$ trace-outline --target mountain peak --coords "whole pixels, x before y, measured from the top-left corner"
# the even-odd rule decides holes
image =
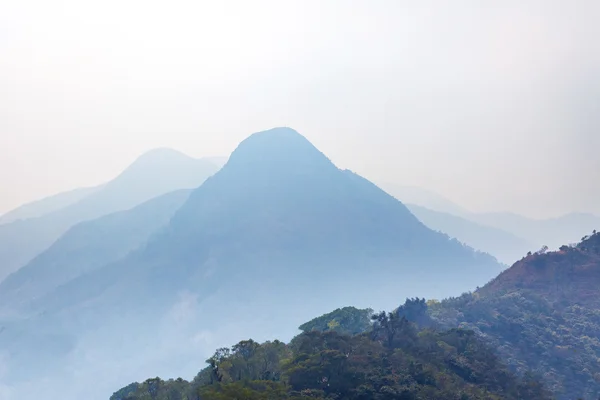
[[[212,173],[219,169],[216,165],[207,160],[194,158],[174,149],[162,147],[150,150],[142,154],[108,185],[112,185],[116,182],[124,182],[128,185],[133,181],[141,179],[153,182],[159,176],[168,176],[170,180],[178,176],[192,175],[196,174],[198,169],[210,171]]]
[[[266,170],[273,172],[280,170],[288,171],[292,169],[297,171],[320,170],[333,167],[332,162],[308,140],[292,128],[284,127],[279,127],[255,133],[240,143],[231,156],[225,168],[229,169],[240,168],[251,168],[255,171],[260,170]]]
[[[131,167],[138,165],[144,165],[161,164],[167,161],[181,159],[190,159],[192,158],[177,150],[165,147],[160,147],[149,150],[140,155],[130,166]]]

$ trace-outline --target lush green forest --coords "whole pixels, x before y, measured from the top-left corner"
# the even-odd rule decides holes
[[[511,399],[550,399],[549,395],[538,381],[527,375],[523,378],[516,377],[499,360],[492,350],[471,331],[462,329],[438,330],[434,328],[421,328],[407,319],[405,315],[423,316],[427,309],[424,300],[410,300],[394,312],[373,314],[371,310],[360,310],[350,307],[338,310],[309,322],[301,327],[304,331],[288,344],[276,341],[259,344],[251,340],[242,341],[230,348],[218,349],[207,362],[207,366],[190,382],[180,379],[166,381],[156,378],[127,386],[114,394],[110,400],[196,400],[245,399],[252,400],[312,398],[317,399],[388,399],[424,400]]]

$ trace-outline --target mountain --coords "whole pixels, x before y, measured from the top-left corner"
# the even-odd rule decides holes
[[[151,199],[129,210],[118,212],[92,220],[80,223],[71,228],[47,249],[26,265],[10,275],[0,285],[0,312],[27,312],[26,306],[65,283],[75,278],[123,257],[144,243],[157,230],[168,223],[170,218],[189,196],[191,189],[183,189]]]
[[[194,159],[176,151],[168,149],[157,149],[142,155],[122,173],[114,179],[80,200],[55,212],[36,218],[20,220],[0,226],[0,280],[26,264],[47,248],[73,225],[118,211],[126,210],[154,197],[179,189],[196,188],[209,176],[218,170],[215,165],[201,159]]]
[[[450,214],[431,210],[417,205],[406,204],[410,211],[422,222],[427,226],[432,229],[443,232],[477,249],[495,256],[498,260],[508,265],[523,257],[527,252],[539,249],[542,246],[530,242],[504,230],[476,223],[468,219]]]
[[[243,399],[248,400],[271,399],[339,399],[352,400],[375,399],[437,400],[458,399],[521,399],[536,400],[551,399],[550,394],[534,379],[520,379],[509,372],[488,347],[470,331],[456,329],[444,331],[421,330],[395,313],[381,313],[372,316],[374,323],[369,320],[368,311],[349,307],[320,317],[344,327],[338,331],[326,328],[306,331],[296,337],[287,345],[277,339],[260,344],[251,339],[242,341],[231,347],[219,348],[207,362],[208,366],[199,372],[191,382],[179,378],[165,381],[159,378],[148,379],[141,383],[132,383],[114,393],[109,400],[176,399]],[[338,333],[352,331],[358,321],[365,331],[355,334]],[[343,313],[340,323],[331,314]],[[311,322],[303,325],[321,326]]]
[[[494,236],[488,228],[495,228],[511,234],[512,238],[498,232],[499,237],[504,237],[509,244],[495,252],[488,250],[488,246],[482,246],[465,239],[468,244],[480,250],[489,252],[504,262],[508,261],[513,262],[525,253],[517,253],[522,249],[538,249],[545,245],[552,249],[556,249],[564,243],[575,243],[584,235],[594,229],[600,229],[600,217],[587,213],[570,213],[556,218],[540,219],[533,219],[513,213],[503,212],[478,213],[472,212],[454,203],[441,195],[419,187],[398,185],[389,183],[382,183],[381,187],[389,193],[404,203],[420,207],[419,209],[410,209],[416,214],[421,214],[422,220],[428,220],[431,228],[442,231],[454,237],[462,238],[452,232],[461,232],[463,237],[471,236],[471,229],[486,230],[488,235]],[[480,226],[476,228],[464,220],[472,222]],[[438,212],[433,214],[422,209]]]
[[[458,216],[469,214],[469,211],[441,195],[432,191],[423,188],[412,186],[399,185],[387,182],[380,183],[380,187],[393,196],[405,204],[413,204],[432,210]]]
[[[246,279],[245,274],[258,272],[252,267],[260,265],[260,273],[270,277],[294,274],[304,281],[313,281],[306,273],[314,272],[325,278],[339,273],[352,274],[351,266],[362,266],[394,275],[401,270],[403,274],[422,273],[421,266],[427,266],[430,274],[456,275],[465,270],[465,278],[472,282],[493,277],[500,268],[493,258],[485,254],[477,253],[444,235],[430,230],[414,217],[404,205],[353,172],[340,170],[302,136],[290,129],[281,128],[255,134],[240,144],[225,166],[191,194],[189,199],[173,217],[167,230],[149,243],[144,251],[134,254],[127,262],[129,271],[134,271],[139,286],[140,276],[168,272],[176,290],[182,284],[189,285],[205,272],[218,268],[220,274]],[[125,282],[120,274],[119,282]]]
[[[75,203],[81,200],[96,191],[101,189],[101,185],[96,187],[80,188],[58,194],[25,204],[0,216],[0,225],[10,223],[15,221],[39,217],[59,210]]]
[[[600,393],[600,346],[598,339],[600,332],[600,235],[595,233],[574,246],[561,246],[560,251],[535,253],[525,257],[478,291],[434,304],[429,313],[444,325],[471,329],[490,343],[513,370],[521,374],[531,370],[541,377],[549,389],[560,399],[597,399]]]
[[[460,284],[465,285],[492,278],[501,268],[492,257],[465,247],[446,236],[430,230],[414,217],[404,205],[353,172],[340,170],[302,136],[290,129],[281,128],[255,134],[240,144],[224,167],[195,191],[171,220],[168,229],[127,260],[127,272],[135,276],[135,282],[128,282],[121,266],[113,266],[115,282],[109,284],[112,290],[135,293],[134,286],[145,292],[148,286],[158,284],[157,292],[166,294],[196,285],[205,285],[204,274],[208,273],[242,281],[262,276],[268,279],[291,279],[297,284],[314,282],[314,273],[324,279],[344,273],[352,283],[356,275],[361,286],[368,267],[369,272],[405,277],[425,273],[438,276],[463,275]],[[446,282],[440,293],[452,293],[459,282]]]
[[[538,247],[545,245],[554,250],[558,249],[562,244],[569,243],[575,243],[580,241],[581,237],[595,229],[600,229],[600,217],[591,214],[583,213],[571,213],[555,218],[537,220],[528,218],[512,213],[483,213],[481,214],[471,214],[468,218],[479,223],[490,226],[510,232],[531,242],[537,244]]]
[[[366,303],[378,306],[395,301],[399,294],[424,293],[438,298],[486,283],[502,269],[493,257],[476,251],[426,227],[400,202],[360,176],[337,168],[303,136],[288,128],[279,128],[250,135],[232,154],[225,166],[193,191],[165,228],[159,229],[145,244],[121,259],[81,275],[36,300],[29,320],[4,321],[5,334],[14,340],[0,342],[0,350],[11,354],[8,378],[33,388],[43,380],[38,373],[56,383],[72,370],[77,372],[77,385],[98,384],[98,376],[106,377],[101,384],[110,385],[115,380],[133,380],[141,374],[166,371],[177,374],[191,374],[209,349],[238,338],[240,330],[256,338],[291,337],[295,327],[310,316],[341,305]],[[123,361],[115,371],[115,358]],[[64,396],[64,385],[55,389]],[[35,359],[36,374],[31,371]]]
[[[218,168],[222,168],[227,162],[229,157],[225,156],[214,156],[210,157],[204,157],[205,160],[210,162],[217,166]]]

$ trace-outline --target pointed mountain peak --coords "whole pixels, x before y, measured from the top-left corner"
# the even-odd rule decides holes
[[[301,172],[316,171],[328,168],[334,167],[330,160],[303,136],[293,129],[286,127],[279,127],[253,134],[242,142],[231,155],[225,169],[230,170],[241,168],[251,168],[255,171],[267,170],[273,173],[277,171],[292,171]]]

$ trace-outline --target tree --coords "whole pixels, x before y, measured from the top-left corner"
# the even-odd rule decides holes
[[[323,332],[328,331],[335,331],[342,334],[355,335],[369,331],[371,328],[371,316],[374,310],[368,309],[358,309],[354,307],[343,307],[314,319],[300,326],[299,329],[305,332],[315,330]]]
[[[231,348],[221,348],[206,362],[210,364],[189,383],[181,379],[163,381],[158,378],[150,379],[140,385],[133,384],[119,392],[129,392],[126,398],[112,400],[300,400],[309,398],[315,400],[376,400],[461,399],[548,400],[541,385],[531,380],[524,381],[511,374],[507,369],[473,331],[458,328],[441,332],[429,329],[419,331],[403,314],[420,316],[423,311],[424,299],[407,299],[406,303],[391,313],[382,312],[373,316],[373,331],[355,335],[350,335],[333,331],[310,330],[297,336],[287,345],[279,341],[260,344],[250,339],[239,342]]]
[[[211,374],[211,382],[221,382],[223,379],[223,372],[220,368],[221,363],[227,359],[230,356],[231,352],[229,348],[220,348],[216,350],[214,355],[206,361],[209,365],[210,370]]]
[[[543,245],[541,249],[536,252],[537,255],[542,255],[546,253],[548,249],[548,246],[544,245]]]
[[[131,395],[136,392],[136,391],[140,385],[139,383],[135,382],[126,386],[113,394],[110,398],[110,400],[125,400]]]
[[[260,346],[258,343],[251,339],[245,340],[240,342],[232,347],[232,351],[234,355],[240,355],[243,359],[247,361],[254,355],[256,351]]]
[[[397,312],[393,313],[382,312],[371,317],[375,322],[373,329],[372,338],[380,341],[389,349],[393,349],[400,342],[404,345],[408,344],[408,343],[414,334],[412,327],[409,322],[404,316],[400,316]]]
[[[408,321],[413,322],[422,327],[429,326],[433,323],[427,312],[428,306],[425,298],[421,299],[417,297],[411,299],[407,298],[404,304],[397,309],[397,313],[399,317],[405,317]]]

